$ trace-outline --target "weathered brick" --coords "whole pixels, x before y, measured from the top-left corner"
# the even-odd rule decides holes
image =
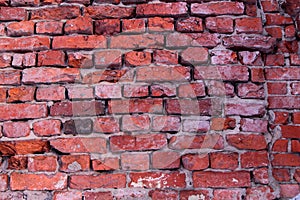
[[[174,85],[170,84],[156,84],[152,85],[150,89],[151,89],[151,95],[155,97],[165,96],[172,97],[170,96],[175,96],[176,94],[176,87]]]
[[[47,141],[39,140],[25,140],[23,141],[2,141],[0,144],[0,151],[2,155],[22,155],[38,153],[42,153],[49,152],[50,148],[49,144]]]
[[[28,52],[30,53],[20,54],[14,54],[13,56],[13,60],[11,64],[14,66],[23,68],[24,67],[31,67],[36,65],[36,54],[34,53],[32,53]]]
[[[90,6],[85,9],[84,10],[84,15],[86,15],[94,19],[114,18],[118,18],[116,19],[123,18],[127,18],[132,16],[134,12],[134,8],[128,7],[124,7],[112,5],[100,5],[96,6]]]
[[[60,200],[69,199],[78,200],[82,199],[82,192],[78,191],[66,191],[62,192],[55,192],[53,198],[55,200]]]
[[[67,134],[77,135],[80,134],[88,134],[92,133],[93,125],[93,123],[91,119],[73,119],[65,121],[64,126],[64,133]]]
[[[56,20],[58,21],[64,19],[71,19],[80,16],[80,8],[77,6],[59,6],[61,7],[43,8],[42,8],[34,10],[31,11],[31,20]]]
[[[58,35],[63,33],[63,22],[55,21],[41,21],[36,23],[36,33],[41,34],[54,35]]]
[[[136,99],[126,100],[128,99],[122,100],[110,100],[108,104],[108,112],[111,113],[125,113],[123,114],[130,113],[162,113],[163,107],[163,103],[162,99],[152,99],[148,98],[150,99]]]
[[[26,122],[5,122],[3,125],[3,135],[6,137],[14,138],[21,137],[25,137],[29,135],[30,133],[30,127],[28,123]]]
[[[110,47],[112,48],[131,49],[150,48],[158,48],[163,46],[164,44],[164,37],[163,35],[151,34],[146,34],[142,35],[126,35],[112,36],[111,41]]]
[[[55,149],[61,152],[66,153],[106,153],[106,141],[104,138],[96,137],[93,137],[89,138],[61,138],[55,139],[50,141],[50,145]]]
[[[225,109],[226,116],[227,115],[233,115],[250,116],[263,116],[265,113],[266,112],[265,107],[263,104],[257,103],[239,102],[240,103],[235,102],[237,103],[230,103],[226,104]]]
[[[100,84],[102,85],[97,85],[95,88],[95,96],[101,99],[107,98],[111,99],[116,98],[121,98],[122,96],[122,90],[121,85],[111,84],[110,85],[106,84]]]
[[[181,52],[181,62],[184,64],[190,64],[194,65],[206,63],[208,60],[208,49],[199,47],[190,47]]]
[[[121,165],[123,170],[148,170],[149,168],[149,155],[145,153],[125,153],[121,155]]]
[[[150,119],[148,115],[124,115],[122,118],[122,130],[125,131],[131,131],[129,132],[136,131],[145,131],[150,129]]]
[[[268,160],[268,155],[266,151],[258,151],[254,152],[248,152],[241,154],[241,167],[244,168],[248,168],[259,167],[268,166],[269,161]]]
[[[148,21],[148,30],[151,31],[155,32],[166,31],[173,31],[174,29],[174,23],[173,18],[167,18],[156,17],[152,18],[149,18]]]
[[[267,184],[269,183],[269,178],[268,169],[267,167],[265,168],[259,168],[254,170],[253,172],[254,178],[256,183]]]
[[[61,131],[61,122],[62,121],[53,119],[49,119],[47,120],[41,120],[33,123],[33,132],[38,136],[45,136],[60,135]]]
[[[151,61],[152,57],[150,52],[143,51],[131,51],[125,54],[125,63],[129,66],[140,66],[147,65],[151,64]]]
[[[273,109],[276,108],[294,109],[296,109],[300,107],[300,97],[296,96],[272,96],[268,97],[269,108]]]
[[[174,116],[155,116],[154,118],[153,116],[152,129],[153,131],[168,132],[177,132],[180,130],[181,122],[180,117]]]
[[[120,67],[122,63],[122,52],[118,50],[107,50],[105,51],[99,51],[94,53],[94,61],[96,68],[105,68],[116,67]]]
[[[233,118],[229,118],[230,117],[226,118],[212,118],[211,123],[211,130],[222,131],[220,130],[233,129],[236,127],[236,120]]]
[[[283,25],[292,24],[293,22],[291,17],[286,17],[282,15],[279,13],[269,13],[271,14],[266,14],[266,25]]]
[[[206,28],[211,31],[219,33],[232,33],[234,30],[233,23],[233,19],[229,17],[207,17],[205,21]]]
[[[0,68],[5,68],[11,66],[12,58],[11,54],[3,53],[1,53],[0,56]]]
[[[155,50],[153,53],[153,59],[154,63],[159,64],[175,65],[178,64],[178,55],[176,51],[160,50]]]
[[[62,86],[48,86],[46,87],[38,87],[36,91],[36,98],[37,100],[46,101],[53,101],[64,100],[65,98],[65,88]]]
[[[7,35],[10,36],[28,36],[33,34],[34,32],[34,22],[32,21],[23,21],[21,22],[13,22],[8,24],[7,27]]]
[[[119,33],[121,31],[120,20],[118,19],[102,19],[104,20],[99,20],[95,21],[95,33],[101,35],[113,35]]]
[[[149,192],[149,196],[154,200],[174,200],[178,199],[178,192],[173,190],[154,190]]]
[[[1,7],[0,12],[0,20],[6,21],[10,21],[19,20],[17,21],[25,20],[27,17],[27,13],[25,9],[23,8],[19,8],[5,7]]]
[[[238,155],[237,153],[225,152],[215,152],[217,153],[212,153],[210,154],[210,158],[211,168],[218,169],[229,169],[233,170],[237,168],[238,166]]]
[[[245,7],[243,3],[239,2],[211,2],[207,3],[203,3],[199,4],[200,3],[195,3],[191,5],[191,10],[192,14],[203,15],[201,16],[214,15],[223,15],[228,14],[235,15],[239,15],[244,13],[244,9]]]
[[[94,200],[98,198],[101,198],[109,200],[113,200],[113,196],[112,196],[111,192],[90,192],[88,191],[84,193],[84,198],[87,200]]]
[[[100,117],[96,119],[94,123],[94,130],[95,132],[106,133],[115,133],[119,132],[120,129],[119,124],[119,120],[117,118],[111,117]]]
[[[77,49],[91,49],[102,48],[106,48],[106,39],[104,36],[100,35],[91,35],[87,36],[77,35],[73,35],[71,36],[57,36],[53,38],[52,47],[54,49],[70,49],[68,50]]]
[[[149,90],[148,85],[124,85],[123,90],[123,96],[126,97],[144,97],[149,96]]]
[[[240,96],[242,98],[250,98],[263,99],[265,95],[265,93],[263,85],[259,85],[252,83],[243,83],[238,85],[238,96]]]
[[[161,3],[145,4],[137,5],[136,12],[138,16],[177,16],[186,15],[187,13],[187,4],[183,2],[177,2],[175,3]]]
[[[242,192],[241,190],[225,189],[218,189],[214,190],[213,194],[214,196],[213,200],[224,200],[229,199],[227,198],[241,200],[242,198]]]
[[[145,20],[143,19],[126,19],[122,20],[122,32],[126,32],[135,33],[145,32]]]
[[[204,189],[201,190],[195,189],[191,190],[184,190],[180,191],[180,199],[183,200],[189,200],[189,198],[196,198],[194,197],[198,198],[199,197],[205,199],[203,200],[208,200],[210,195],[208,190],[204,190]]]
[[[63,155],[60,157],[60,161],[61,163],[59,169],[64,172],[73,172],[82,171],[86,171],[90,169],[90,156],[88,155]]]
[[[67,187],[67,174],[57,173],[53,175],[41,174],[27,174],[29,173],[24,174],[17,172],[15,172],[11,174],[10,179],[10,186],[12,190],[56,190],[63,189]]]
[[[220,65],[233,64],[237,64],[237,54],[235,52],[228,50],[215,50],[211,52],[212,56],[211,57],[211,63],[215,65]]]
[[[68,20],[66,23],[64,27],[64,30],[66,34],[71,34],[75,33],[82,34],[92,34],[93,32],[93,22],[91,18],[85,17],[77,17],[79,18]]]
[[[288,198],[292,198],[298,195],[300,191],[300,188],[298,184],[281,184],[280,187],[280,193],[281,197],[286,198],[284,197]]]
[[[126,175],[124,174],[101,174],[99,175],[72,175],[70,178],[70,188],[75,189],[87,189],[106,188],[124,188],[126,184]]]
[[[205,121],[193,119],[187,119],[183,121],[182,126],[183,131],[188,132],[192,132],[196,133],[207,132],[210,128],[209,121]]]
[[[191,17],[187,18],[183,18],[176,21],[176,30],[179,32],[203,32],[204,28],[203,27],[202,19],[197,17]]]
[[[194,187],[222,187],[245,187],[250,186],[250,173],[245,171],[231,172],[213,172],[215,171],[205,172],[198,171],[193,173],[193,181]]]
[[[238,34],[239,33],[259,33],[259,35],[263,31],[261,18],[240,18],[235,20],[235,28]]]
[[[65,66],[65,53],[62,51],[43,51],[38,53],[38,61],[37,65],[40,66]]]
[[[257,150],[266,149],[267,145],[265,137],[263,135],[249,134],[230,134],[226,136],[226,137],[228,144],[235,147],[239,149],[246,149]]]
[[[181,158],[184,168],[188,170],[201,170],[205,169],[209,167],[209,156],[206,154],[187,154],[181,157]]]
[[[48,37],[44,36],[28,36],[30,37],[11,38],[0,38],[0,47],[2,51],[33,51],[46,50],[50,48],[50,40]]]
[[[176,169],[180,167],[180,155],[178,152],[172,151],[157,151],[152,153],[152,167],[156,169]]]
[[[0,191],[6,191],[8,186],[8,178],[7,174],[0,174]]]
[[[55,156],[32,156],[34,157],[29,157],[28,162],[28,171],[32,172],[41,171],[45,171],[54,172],[56,169],[58,164],[57,161],[57,157]]]
[[[8,97],[7,102],[17,102],[22,101],[20,102],[32,101],[34,98],[35,87],[31,87],[21,86],[22,87],[17,87],[8,89]]]
[[[228,80],[229,81],[247,81],[249,78],[248,68],[245,66],[216,66],[218,67],[212,66],[197,66],[196,68],[195,66],[195,71],[194,78],[198,80],[203,80],[218,79],[224,81]]]
[[[28,157],[26,156],[11,156],[8,160],[8,164],[7,169],[12,170],[25,170],[27,169],[28,161]]]
[[[93,170],[97,171],[101,171],[116,170],[120,168],[119,163],[120,162],[118,157],[105,157],[107,158],[92,160],[92,166]]]

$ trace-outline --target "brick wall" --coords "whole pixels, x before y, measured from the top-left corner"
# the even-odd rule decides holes
[[[208,1],[192,0],[163,0],[159,1],[139,0],[0,0],[0,161],[1,165],[0,182],[0,199],[77,200],[107,199],[200,200],[243,199],[252,200],[287,199],[296,196],[300,191],[300,56],[299,51],[300,3],[296,0],[277,1],[273,0]]]

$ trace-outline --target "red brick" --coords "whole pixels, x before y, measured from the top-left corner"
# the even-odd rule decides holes
[[[209,156],[206,154],[187,154],[183,156],[182,155],[181,161],[182,159],[183,166],[185,169],[190,170],[201,170],[205,169],[209,167]]]
[[[74,68],[29,68],[24,70],[23,69],[23,73],[22,82],[27,84],[32,83],[48,83],[67,82],[74,82],[79,79],[80,75],[79,70]]]
[[[253,50],[257,50],[268,53],[268,52],[272,51],[275,46],[276,40],[275,38],[263,36],[255,35],[256,36],[242,35],[237,35],[233,36],[223,37],[223,43],[226,48],[239,49],[241,48]]]
[[[188,8],[187,9],[187,4],[183,2],[177,2],[175,3],[159,3],[147,4],[143,4],[137,5],[136,12],[138,16],[177,16],[186,15]]]
[[[67,187],[67,174],[57,173],[53,175],[39,174],[24,174],[16,172],[15,172],[11,174],[10,179],[10,185],[12,190],[56,190],[63,189]]]
[[[271,55],[267,55],[266,58],[265,65],[272,66],[283,66],[285,63],[284,59],[284,55],[282,54],[269,54]]]
[[[268,97],[269,108],[274,109],[274,108],[278,108],[295,109],[300,108],[300,97],[296,96],[270,96],[272,97]]]
[[[104,171],[111,170],[115,170],[120,168],[119,163],[119,158],[115,157],[107,157],[107,158],[95,160],[92,160],[92,166],[93,170],[98,171]]]
[[[92,192],[86,191],[85,193],[84,191],[84,196],[85,200],[94,200],[98,198],[108,200],[113,200],[113,196],[112,196],[111,192]]]
[[[272,148],[272,151],[285,152],[287,152],[288,144],[288,140],[280,139],[279,139],[275,141]]]
[[[280,128],[281,126],[281,131],[282,137],[287,138],[300,138],[300,135],[298,134],[300,130],[300,126],[286,125],[281,125]]]
[[[27,18],[27,13],[25,9],[23,8],[17,8],[5,7],[1,7],[0,14],[0,20],[5,21],[24,20],[28,19]]]
[[[294,174],[294,178],[299,184],[300,180],[300,170],[298,169],[296,169]]]
[[[62,51],[45,51],[43,52],[39,52],[38,55],[38,66],[65,66],[65,53]]]
[[[34,22],[32,21],[23,21],[21,22],[13,22],[8,24],[7,27],[7,35],[10,36],[28,36],[33,34],[34,32]]]
[[[0,35],[2,36],[6,35],[5,30],[5,25],[4,24],[0,24]]]
[[[106,39],[104,36],[100,35],[99,36],[95,35],[86,36],[80,35],[74,35],[70,36],[57,36],[53,38],[52,48],[55,49],[70,49],[68,50],[77,49],[89,49],[102,48],[106,48]]]
[[[268,34],[273,37],[280,39],[282,38],[282,28],[280,27],[266,27],[265,29]]]
[[[8,6],[9,2],[8,0],[1,0],[0,3],[1,6]]]
[[[290,58],[291,65],[300,65],[300,55],[296,54],[292,54],[291,53]]]
[[[179,97],[188,98],[194,98],[203,96],[207,95],[205,93],[205,86],[203,82],[198,82],[200,83],[181,84],[178,88],[178,95]]]
[[[83,78],[82,82],[86,84],[93,84],[98,83],[104,81],[116,83],[114,82],[128,82],[133,81],[133,77],[134,75],[133,70],[130,70],[125,68],[123,69],[108,69],[98,70],[94,72],[91,72],[83,76]]]
[[[208,49],[199,47],[190,47],[181,52],[181,62],[185,64],[191,64],[195,65],[197,64],[206,63],[208,60]]]
[[[129,100],[126,99],[122,100],[110,100],[108,104],[108,112],[111,113],[120,113],[118,114],[125,113],[123,114],[130,113],[162,113],[163,106],[163,102],[162,99],[131,99]]]
[[[266,14],[266,25],[280,25],[278,26],[283,25],[292,24],[293,22],[291,17],[286,17],[282,15],[279,13],[271,13],[273,14],[269,13],[271,14]]]
[[[79,34],[92,34],[93,32],[93,22],[91,18],[85,17],[81,17],[81,16],[75,19],[68,20],[65,25],[64,28],[65,33],[68,34],[78,33]]]
[[[70,67],[79,68],[91,68],[93,65],[92,55],[91,54],[87,54],[79,52],[75,52],[73,53],[69,53],[68,56],[68,64]]]
[[[177,191],[169,190],[153,190],[155,191],[151,191],[150,190],[149,195],[152,199],[153,200],[177,200],[178,198],[178,193]]]
[[[238,155],[237,153],[223,152],[216,152],[210,154],[210,162],[211,168],[220,169],[229,169],[233,170],[237,168],[238,166]]]
[[[264,70],[263,68],[252,68],[251,71],[251,80],[254,82],[264,82],[265,79]]]
[[[43,120],[36,122],[33,123],[33,132],[38,136],[45,136],[60,135],[61,131],[61,122],[60,120],[50,119],[48,120]]]
[[[20,83],[20,77],[21,79],[20,75],[21,75],[19,70],[1,70],[0,73],[0,85],[19,85]]]
[[[27,140],[25,141],[17,141],[13,142],[9,141],[2,141],[0,144],[0,151],[2,155],[17,155],[39,153],[49,152],[50,149],[49,144],[48,142],[40,140]]]
[[[96,68],[103,68],[116,67],[120,67],[122,62],[122,55],[121,51],[115,50],[105,50],[107,51],[103,51],[95,52],[94,55],[94,60]]]
[[[183,121],[182,127],[183,131],[188,132],[192,132],[196,133],[207,132],[210,128],[209,122],[208,121],[196,120],[191,119],[187,119]]]
[[[227,141],[230,145],[235,147],[239,149],[244,149],[257,150],[266,149],[267,145],[265,138],[263,135],[249,134],[231,134],[226,136]]]
[[[272,161],[272,165],[275,166],[287,166],[294,167],[299,166],[300,162],[300,156],[296,154],[275,154],[273,155],[274,159]]]
[[[22,101],[20,102],[32,101],[34,98],[35,87],[31,87],[21,86],[22,87],[17,87],[8,89],[8,97],[7,102],[15,102]]]
[[[6,191],[8,186],[8,176],[5,174],[0,174],[0,191]]]
[[[225,189],[216,189],[216,191],[215,189],[213,193],[214,195],[213,200],[225,200],[229,199],[242,200],[242,192],[241,190]]]
[[[298,124],[300,124],[300,112],[294,112],[292,116],[292,119],[293,123]]]
[[[281,184],[280,187],[280,196],[284,198],[292,198],[296,196],[300,193],[300,188],[298,184]]]
[[[172,97],[170,96],[175,96],[176,94],[176,87],[174,85],[170,84],[155,84],[151,86],[151,95],[155,97],[165,96]]]
[[[277,52],[280,53],[296,53],[298,50],[298,42],[297,44],[296,40],[290,41],[283,40],[285,41],[278,42],[277,46],[278,48]]]
[[[56,171],[57,165],[58,165],[57,161],[57,157],[55,156],[32,156],[34,157],[29,157],[28,162],[28,171],[32,172],[39,171],[47,171],[52,172]]]
[[[229,83],[224,83],[223,81],[219,81],[211,80],[210,81],[206,81],[207,88],[208,90],[208,94],[212,96],[234,96],[234,87],[233,85]]]
[[[251,181],[250,180],[250,173],[245,171],[231,172],[213,172],[215,171],[205,172],[198,171],[193,173],[193,183],[195,188],[200,187],[210,187],[214,188],[215,187],[245,187],[250,186]]]
[[[139,51],[132,51],[125,54],[125,63],[129,66],[140,66],[147,65],[151,64],[151,61],[152,57],[150,52],[143,51],[145,52]]]
[[[233,118],[212,118],[211,123],[211,130],[222,131],[220,130],[233,129],[236,127],[236,120]]]
[[[220,149],[224,148],[224,141],[222,137],[220,135],[216,134],[209,134],[205,135],[185,136],[174,136],[170,138],[169,144],[169,148],[172,149],[203,149],[207,148],[212,149]]]
[[[31,11],[31,20],[56,20],[58,21],[64,19],[71,19],[80,16],[80,8],[77,6],[61,6],[59,7],[45,8],[41,8],[34,10]]]
[[[95,132],[108,133],[115,133],[119,132],[120,128],[119,127],[119,120],[117,118],[109,117],[99,117],[101,118],[97,118],[94,123],[94,130]]]
[[[250,116],[263,116],[265,113],[265,109],[264,105],[260,104],[251,103],[245,102],[242,102],[238,103],[228,103],[225,108],[225,111],[226,115],[233,115]]]
[[[294,152],[300,152],[300,142],[297,140],[292,140],[291,147],[291,151]]]
[[[153,131],[168,132],[177,132],[180,130],[181,122],[180,117],[174,116],[155,116],[154,118],[153,116],[152,129]]]
[[[96,137],[92,137],[90,138],[61,138],[55,139],[50,141],[50,145],[55,149],[63,153],[106,153],[106,141],[104,138]]]
[[[203,28],[202,19],[197,17],[190,17],[188,18],[182,18],[176,21],[176,30],[179,32],[203,32]]]
[[[112,85],[114,84],[109,85],[105,84],[107,85],[101,84],[103,85],[97,85],[95,88],[95,93],[96,97],[103,99],[104,98],[110,98],[108,99],[115,98],[121,98],[122,96],[122,90],[121,85]]]
[[[249,65],[262,66],[263,64],[260,52],[256,51],[252,52],[246,51],[243,51],[239,52],[239,59],[241,63],[245,65]]]
[[[43,103],[44,104],[33,104],[26,103],[22,104],[14,104],[0,105],[0,121],[16,119],[25,119],[42,118],[47,116],[47,105]]]
[[[274,168],[272,171],[273,177],[278,181],[282,182],[286,182],[290,181],[290,176],[289,169],[282,169]]]
[[[149,130],[150,126],[150,119],[148,115],[126,115],[122,117],[122,130],[125,131],[144,131]]]
[[[299,95],[300,93],[300,82],[294,82],[296,83],[291,83],[291,91],[292,89],[291,93],[294,95]]]
[[[254,179],[256,183],[267,184],[269,183],[269,178],[268,169],[267,167],[265,168],[260,168],[256,169],[253,171]]]
[[[65,172],[69,172],[84,171],[88,171],[90,168],[90,156],[88,155],[62,155],[60,158],[60,165],[59,170]]]
[[[120,20],[118,19],[102,19],[104,20],[99,20],[95,21],[95,33],[101,35],[113,35],[119,33],[121,31]]]
[[[77,3],[87,5],[91,4],[90,3],[90,1],[86,0],[67,0],[64,2],[71,3]],[[98,0],[100,1],[102,0]]]
[[[286,26],[284,30],[285,32],[285,37],[290,38],[294,37],[296,33],[296,30],[294,25],[288,25],[290,26]]]
[[[199,66],[195,67],[195,71],[194,78],[198,80],[217,79],[224,81],[247,81],[249,78],[248,68],[245,66],[216,66],[218,67],[212,66]]]
[[[174,172],[169,173],[155,172],[142,172],[138,173],[130,173],[131,182],[129,183],[129,187],[146,188],[184,188],[186,185],[185,179],[185,175],[184,173]]]
[[[134,12],[134,8],[128,7],[124,7],[112,5],[99,5],[97,6],[90,6],[85,9],[84,10],[84,15],[88,16],[94,19],[116,18],[118,19],[123,18],[127,18],[132,16]]]
[[[93,88],[89,87],[76,86],[72,86],[67,88],[68,92],[68,97],[71,99],[90,99],[94,97],[93,92]]]
[[[79,191],[65,191],[63,192],[55,192],[53,198],[53,200],[63,200],[68,199],[77,200],[81,200],[82,198],[82,193]]]
[[[49,101],[53,100],[52,101],[64,100],[65,98],[65,88],[62,86],[48,86],[46,87],[41,87],[37,88],[36,95],[36,99],[38,100]]]
[[[220,65],[233,64],[237,64],[237,54],[235,52],[228,50],[215,50],[211,52],[212,56],[211,59],[211,63],[215,65]]]
[[[208,191],[209,190],[198,190],[194,189],[192,190],[184,190],[180,191],[180,199],[183,200],[188,200],[192,198],[202,198],[204,200],[208,200],[210,199],[210,195]]]
[[[262,23],[261,18],[239,18],[235,20],[235,26],[237,33],[262,33],[263,29],[262,28]]]
[[[132,151],[137,150],[141,151],[146,150],[153,150],[160,149],[166,146],[167,144],[166,136],[163,134],[140,134],[142,135],[131,136],[133,135],[128,135],[112,136],[110,139],[110,145],[111,151],[115,152],[116,151]]]
[[[260,3],[262,4],[262,9],[263,7],[264,12],[271,12],[278,11],[279,8],[278,3],[277,1],[268,0],[264,0]]]
[[[149,155],[145,153],[125,153],[121,155],[121,165],[123,170],[148,170],[149,168]]]
[[[8,164],[7,169],[12,170],[25,170],[27,169],[28,161],[28,157],[26,156],[11,156],[8,160]]]
[[[178,64],[178,56],[177,52],[173,51],[163,50],[155,50],[153,54],[153,59],[154,63],[159,64],[175,65]]]
[[[252,119],[243,118],[240,122],[240,130],[249,132],[253,132],[266,133],[268,132],[268,121],[266,120],[256,119]]]
[[[243,83],[238,85],[238,96],[240,96],[242,98],[254,98],[261,99],[265,97],[264,89],[263,85],[259,85],[252,83]]]
[[[148,85],[124,85],[123,90],[123,96],[126,97],[144,97],[149,96],[149,90]]]
[[[55,21],[41,21],[36,23],[36,33],[41,34],[54,35],[58,35],[63,33],[63,22]]]
[[[244,168],[248,168],[259,167],[268,166],[269,161],[268,160],[268,155],[266,151],[259,151],[255,152],[248,152],[241,154],[241,167]]]
[[[106,188],[125,188],[126,184],[126,175],[124,174],[99,174],[97,175],[72,175],[70,178],[70,188],[75,189],[87,189]]]
[[[12,58],[12,56],[11,55],[6,53],[2,53],[1,55],[0,53],[0,68],[4,68],[9,67],[11,66]]]
[[[276,195],[272,193],[275,191],[270,187],[268,186],[256,186],[258,187],[247,188],[246,195],[246,200],[251,200],[268,199],[275,199],[276,197]]]
[[[6,102],[7,95],[7,91],[6,88],[0,88],[0,102]]]
[[[216,105],[212,105],[213,101],[212,99],[201,99],[197,100],[187,99],[167,99],[166,102],[166,110],[168,114],[172,114],[191,115],[211,115],[218,112],[221,108]]]
[[[257,13],[258,9],[256,4],[252,4],[248,3],[250,4],[245,4],[245,11],[246,15],[250,16],[251,17],[257,17]]]
[[[232,33],[234,29],[233,26],[233,19],[228,17],[208,17],[207,19],[206,17],[205,24],[207,29],[213,32],[222,33]]]
[[[3,125],[3,131],[2,129],[3,135],[3,136],[11,138],[24,137],[29,136],[30,132],[30,127],[28,123],[26,122],[5,122]]]
[[[176,169],[180,167],[180,155],[178,152],[170,151],[157,151],[152,153],[152,167],[156,169]]]
[[[288,123],[289,113],[285,112],[276,111],[275,113],[274,111],[274,117],[273,121],[272,119],[273,123],[278,124],[286,124]]]
[[[287,84],[283,82],[270,82],[272,83],[267,83],[268,90],[268,94],[281,94],[283,95],[287,93]]]
[[[4,200],[16,198],[14,199],[20,199],[24,200],[23,196],[24,194],[20,191],[15,191],[13,192],[7,191],[5,192],[0,192],[1,196],[2,199]]]
[[[13,57],[12,65],[15,66],[24,68],[22,67],[28,67],[35,66],[36,64],[36,54],[34,53],[26,53],[24,54],[14,54]]]
[[[151,34],[145,34],[141,35],[122,35],[114,36],[111,38],[111,42],[110,47],[112,48],[131,49],[135,49],[154,48],[159,48],[163,46],[164,44],[164,37],[163,35]]]
[[[201,16],[212,15],[224,15],[228,14],[235,15],[239,15],[244,13],[244,4],[240,2],[210,2],[208,3],[200,3],[202,4],[196,3],[191,5],[191,10],[192,14],[203,15]]]
[[[148,30],[151,31],[157,32],[162,31],[173,31],[174,29],[174,23],[173,18],[167,18],[156,17],[152,18],[149,18],[148,21]]]
[[[145,32],[145,20],[143,19],[126,19],[122,20],[122,32],[126,32],[135,33]]]

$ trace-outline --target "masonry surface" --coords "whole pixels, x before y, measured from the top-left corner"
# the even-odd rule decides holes
[[[290,199],[300,194],[300,41],[300,2],[296,0],[277,1],[271,0],[210,1],[206,0],[163,0],[159,1],[139,0],[0,0],[0,200],[93,200],[97,199],[182,200],[257,200]]]

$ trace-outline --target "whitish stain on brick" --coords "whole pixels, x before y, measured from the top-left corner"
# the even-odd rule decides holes
[[[203,194],[199,194],[197,195],[192,195],[188,197],[188,200],[205,200],[205,196]]]

